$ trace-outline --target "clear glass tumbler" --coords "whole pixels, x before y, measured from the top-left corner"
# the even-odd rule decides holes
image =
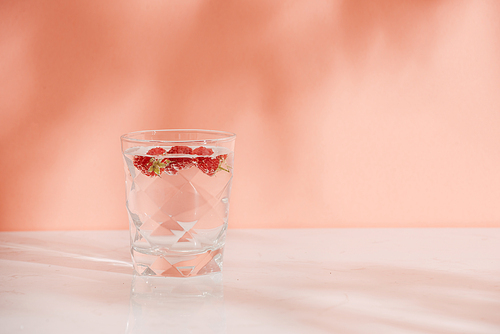
[[[122,151],[125,164],[126,184],[126,205],[129,218],[131,250],[135,273],[139,275],[179,277],[190,277],[222,271],[225,238],[228,221],[229,203],[233,172],[235,133],[207,130],[185,130],[157,130],[133,132],[121,136]]]

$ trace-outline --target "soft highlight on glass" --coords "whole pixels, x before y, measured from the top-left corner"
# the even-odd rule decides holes
[[[151,130],[128,133],[122,136],[121,140],[126,179],[126,206],[129,219],[131,251],[135,273],[139,275],[152,276],[187,277],[203,275],[222,271],[225,239],[228,222],[229,204],[234,165],[234,152],[235,134],[227,132],[207,130]]]

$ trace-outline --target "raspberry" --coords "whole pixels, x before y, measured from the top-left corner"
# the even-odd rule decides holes
[[[204,173],[210,176],[213,176],[216,172],[218,168],[220,163],[218,158],[200,157],[196,158],[195,159],[195,165]]]
[[[167,170],[166,170],[168,174],[175,174],[181,170],[190,168],[194,164],[192,158],[175,158],[167,158],[170,160],[170,164],[168,166]],[[188,155],[192,154],[192,149],[187,146],[173,146],[166,154],[179,154]]]
[[[227,155],[220,155],[214,158],[206,157],[201,157],[195,158],[195,165],[204,173],[209,176],[213,176],[214,174],[220,170],[223,170],[227,172],[231,172],[230,171],[222,166],[222,164],[226,162]],[[226,165],[228,169],[230,167]]]
[[[150,159],[149,157],[141,156],[134,156],[133,163],[136,168],[144,174],[148,175],[149,176],[153,176],[148,174],[147,170],[149,169],[148,163],[149,164]]]
[[[212,149],[206,148],[202,146],[197,148],[192,151],[192,154],[199,155],[212,155],[214,153]]]
[[[158,176],[166,170],[170,162],[166,159],[160,159],[151,157],[143,156],[135,156],[133,162],[134,166],[145,175],[149,177]],[[157,147],[149,150],[146,154],[149,155],[164,155],[166,152],[165,148]]]
[[[169,161],[166,159],[162,159],[162,160],[144,156],[135,156],[133,162],[134,166],[145,175],[151,177],[158,175],[165,171],[169,164]]]
[[[160,147],[150,149],[147,153],[149,155],[164,155],[166,151],[164,148]]]
[[[192,154],[192,150],[190,147],[186,146],[174,146],[166,153],[171,154]]]

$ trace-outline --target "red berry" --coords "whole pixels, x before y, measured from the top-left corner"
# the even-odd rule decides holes
[[[143,156],[135,156],[133,163],[138,170],[145,175],[150,177],[157,176],[161,175],[165,170],[168,166],[167,159],[161,160],[149,157]]]
[[[214,158],[206,157],[199,157],[195,159],[195,165],[204,173],[210,176],[215,174],[219,166],[219,161],[218,157]],[[201,146],[193,150],[193,154],[206,156],[210,156],[214,153],[212,149]]]
[[[175,174],[179,171],[185,169],[187,169],[193,166],[193,162],[191,158],[169,158],[170,162],[168,166],[166,171],[170,174]]]
[[[227,157],[227,155],[220,155],[214,158],[206,157],[201,157],[195,158],[195,164],[201,171],[209,176],[213,176],[214,174],[220,170],[226,171],[227,172],[231,172],[227,169],[229,168],[226,164],[225,169],[222,165]]]
[[[168,174],[175,174],[181,170],[190,168],[194,164],[192,158],[179,158],[169,157],[170,163],[166,170]],[[192,149],[187,146],[173,146],[166,154],[179,154],[188,155],[192,154]]]
[[[136,168],[144,174],[148,175],[147,174],[147,172],[149,168],[148,164],[150,160],[150,158],[149,157],[141,156],[134,156],[133,163]]]
[[[163,155],[167,152],[166,151],[164,148],[160,147],[150,149],[147,153],[149,155]]]
[[[199,155],[206,155],[208,156],[213,154],[214,153],[212,149],[201,146],[197,148],[192,151],[192,154]]]
[[[198,168],[204,173],[210,176],[214,175],[216,172],[219,166],[219,159],[217,158],[203,157],[197,157],[199,158],[195,158],[195,163]]]
[[[166,164],[166,166],[164,170],[164,172],[170,175],[174,175],[177,174],[180,169],[179,163],[174,161],[174,159],[170,158],[167,158],[162,160],[162,162]]]
[[[158,176],[166,170],[170,162],[166,159],[161,159],[145,156],[135,156],[133,162],[134,165],[140,172],[149,177]],[[151,149],[147,151],[146,155],[164,155],[167,151],[161,147],[157,147]]]
[[[192,154],[192,150],[190,147],[186,146],[174,146],[166,153],[171,154]]]

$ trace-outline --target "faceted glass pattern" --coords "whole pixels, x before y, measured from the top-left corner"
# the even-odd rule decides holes
[[[227,224],[232,176],[232,172],[218,171],[214,176],[208,176],[195,167],[182,170],[174,175],[162,175],[158,177],[149,177],[136,170],[130,156],[125,155],[127,169],[127,207],[129,216],[133,259],[136,272],[141,275],[186,277],[221,271],[224,241]],[[229,154],[227,160],[232,161],[232,155]]]

